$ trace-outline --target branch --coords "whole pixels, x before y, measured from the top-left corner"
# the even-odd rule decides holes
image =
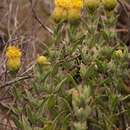
[[[10,128],[10,126],[6,124],[3,123],[0,123],[0,126],[2,126],[8,128],[8,129],[12,129],[12,130],[19,130],[16,127],[12,127]],[[0,128],[2,128],[0,127]]]
[[[31,5],[32,12],[34,17],[37,21],[42,27],[42,28],[46,30],[52,35],[54,32],[48,27],[43,24],[40,19],[37,15],[33,7],[32,0],[29,0],[29,1]]]
[[[125,13],[127,16],[128,17],[129,17],[128,10],[127,12],[128,8],[126,4],[124,6],[124,2],[123,4],[120,0],[117,0],[120,5],[123,9]]]
[[[13,84],[19,81],[25,80],[28,79],[33,78],[33,76],[26,76],[22,77],[17,77],[16,79],[9,81],[4,84],[0,86],[0,89],[4,88]]]

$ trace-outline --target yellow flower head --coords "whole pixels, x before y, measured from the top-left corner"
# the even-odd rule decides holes
[[[20,58],[14,58],[12,59],[8,59],[7,62],[6,66],[7,64],[7,69],[10,71],[14,71],[12,72],[17,71],[18,71],[19,67],[20,69],[21,63]]]
[[[59,6],[64,8],[68,8],[66,9],[71,8],[80,8],[80,10],[83,6],[83,0],[55,0],[55,6]]]
[[[71,8],[73,9],[68,10],[68,20],[70,20],[71,21],[80,19],[80,18],[81,13],[80,10],[76,9]]]
[[[83,6],[83,0],[55,0],[55,8],[53,12],[53,16],[52,14],[53,18],[57,21],[64,20],[76,20],[80,18],[81,10]]]
[[[48,61],[47,57],[43,56],[38,56],[36,62],[38,63],[36,64],[43,65],[49,65],[52,64]]]
[[[54,20],[58,21],[63,20],[67,20],[67,10],[63,8],[59,7],[55,7],[54,11],[53,12],[52,16],[54,19]]]
[[[71,3],[70,5],[71,0],[55,0],[55,4],[56,8],[57,6],[65,8],[70,8]]]
[[[7,58],[10,58],[8,59],[13,58],[20,58],[21,56],[21,51],[17,48],[14,46],[9,46],[7,49],[6,54]]]
[[[71,0],[71,8],[75,8],[80,9],[83,7],[83,0]]]

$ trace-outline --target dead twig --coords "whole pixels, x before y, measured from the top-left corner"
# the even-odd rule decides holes
[[[0,101],[1,101],[13,98],[13,96],[9,96],[1,98],[0,97]]]
[[[23,77],[17,77],[16,79],[9,81],[4,84],[0,86],[0,89],[4,88],[13,84],[20,81],[28,79],[33,78],[33,76],[25,76]]]
[[[119,0],[117,0],[120,5],[123,9],[125,13],[127,16],[128,18],[129,16],[129,15],[126,7],[124,3],[123,3]]]
[[[20,130],[18,128],[14,127],[10,127],[9,125],[2,123],[0,123],[0,126],[5,126],[9,129],[14,130]]]
[[[32,0],[29,0],[29,2],[30,2],[33,15],[36,20],[41,26],[42,28],[46,30],[52,35],[55,33],[48,27],[43,24],[40,19],[37,15],[35,9],[33,7]]]

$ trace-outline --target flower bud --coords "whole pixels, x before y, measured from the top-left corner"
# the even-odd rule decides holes
[[[90,10],[94,10],[99,7],[100,3],[100,0],[85,0],[85,7],[86,7]]]
[[[83,79],[84,78],[86,77],[87,69],[86,71],[86,66],[83,64],[81,64],[80,67],[80,75]]]
[[[43,56],[38,56],[36,60],[37,64],[42,65],[49,65],[52,64],[48,61],[47,57]]]
[[[117,0],[102,0],[103,6],[104,4],[105,9],[110,10],[114,9],[117,4]]]

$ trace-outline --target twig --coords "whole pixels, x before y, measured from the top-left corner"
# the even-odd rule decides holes
[[[10,96],[6,97],[0,98],[0,102],[1,101],[8,99],[13,98],[13,96]]]
[[[29,0],[30,4],[31,2],[31,6],[32,12],[34,17],[37,21],[42,27],[44,29],[48,31],[51,35],[55,33],[48,27],[43,24],[40,19],[37,15],[33,7],[32,0]]]
[[[127,4],[124,0],[124,4],[119,0],[118,1],[120,5],[121,5],[124,10],[124,11],[126,14],[128,18],[128,21],[130,21],[130,14],[128,12],[130,11],[130,7],[129,4]],[[129,50],[130,48],[130,22],[127,23],[128,29],[128,37],[129,35],[128,39],[129,45]]]
[[[121,32],[128,33],[128,29],[122,28],[124,29],[110,29],[110,32]]]
[[[10,129],[9,125],[2,123],[0,123],[0,126],[5,126]],[[15,130],[13,129],[17,130],[19,129],[15,127],[11,127],[11,129],[12,129]]]
[[[12,107],[9,107],[7,111],[4,116],[3,116],[1,120],[7,119],[8,121],[9,116],[12,111]],[[14,98],[13,101],[13,106],[15,104],[16,100],[16,98]]]
[[[0,109],[6,111],[10,110],[9,109],[4,103],[0,102]]]
[[[55,63],[56,64],[63,64],[65,62],[69,62],[74,60],[78,58],[80,55],[77,55],[77,56],[66,59],[68,58],[66,58]]]
[[[28,79],[33,78],[33,76],[26,76],[22,77],[17,77],[16,79],[9,81],[4,84],[0,86],[0,89],[4,88],[13,84],[19,81],[25,80]]]
[[[125,6],[120,0],[117,0],[118,2],[121,6],[125,12],[125,13],[129,18],[129,15]]]

